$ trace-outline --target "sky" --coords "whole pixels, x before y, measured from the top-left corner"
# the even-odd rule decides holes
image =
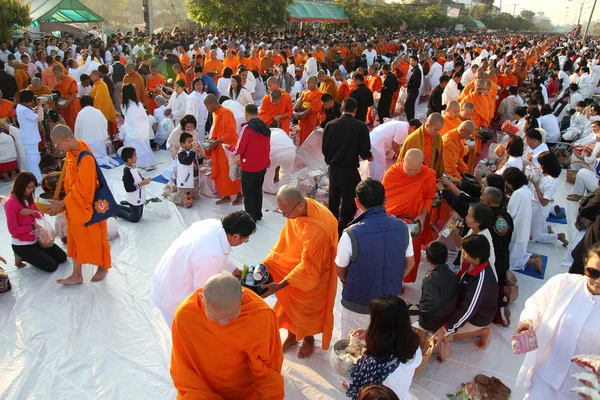
[[[554,25],[562,25],[567,24],[572,25],[576,23],[578,18],[582,0],[569,1],[563,0],[496,0],[494,6],[501,6],[502,12],[507,12],[512,13],[515,3],[517,15],[521,10],[526,9],[536,12],[544,12],[547,17],[550,18]],[[594,0],[586,0],[581,18],[582,24],[587,23]],[[596,7],[592,21],[600,21],[600,1]]]

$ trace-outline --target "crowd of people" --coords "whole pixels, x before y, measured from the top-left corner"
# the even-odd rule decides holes
[[[530,268],[544,276],[544,257],[528,252],[528,243],[571,245],[570,273],[553,277],[527,301],[516,332],[537,331],[541,349],[527,356],[518,381],[528,386],[528,399],[567,398],[574,382],[567,370],[573,354],[599,354],[597,301],[586,302],[586,297],[600,296],[599,201],[600,107],[594,100],[600,77],[600,52],[595,41],[584,43],[557,35],[505,34],[472,35],[317,30],[269,32],[257,36],[224,31],[182,32],[147,35],[137,30],[106,35],[93,28],[87,37],[33,40],[28,35],[0,45],[0,174],[14,185],[4,207],[16,264],[53,272],[69,257],[73,259],[73,274],[56,282],[69,285],[83,283],[82,263],[98,266],[92,282],[104,280],[111,266],[105,211],[113,208],[114,199],[96,201],[104,181],[100,167],[115,168],[122,163],[126,197],[112,214],[133,224],[142,220],[149,178],[141,174],[155,170],[157,152],[167,151],[172,162],[165,171],[174,203],[191,208],[211,184],[219,205],[229,203],[245,207],[221,218],[197,221],[176,239],[158,263],[151,282],[151,296],[174,336],[170,374],[181,398],[284,398],[283,352],[301,342],[297,357],[306,359],[316,350],[315,335],[321,334],[321,349],[329,350],[335,325],[333,307],[339,301],[345,312],[366,317],[364,327],[342,325],[342,334],[366,340],[366,350],[344,384],[350,399],[411,399],[409,389],[418,367],[425,361],[416,328],[438,337],[438,359],[447,359],[452,341],[475,337],[478,348],[487,347],[495,325],[509,326],[514,272]],[[258,285],[240,285],[248,272],[231,257],[232,247],[243,245],[258,228],[263,217],[263,193],[276,194],[277,212],[287,219],[279,238],[263,262],[270,279]],[[297,150],[312,136],[320,138],[329,196],[322,204],[289,184]],[[34,234],[42,217],[33,193],[46,174],[60,172],[64,195],[52,201],[45,213],[67,219],[66,254],[58,245],[44,246]],[[580,201],[576,238],[552,230],[545,219],[565,215],[554,199],[563,166],[576,185],[567,200]],[[420,302],[411,305],[402,300],[403,284],[416,282],[419,271],[425,271]],[[416,106],[426,99],[428,112],[422,118]],[[260,298],[277,297],[273,310]],[[336,298],[337,284],[342,284],[341,299]],[[278,329],[289,331],[282,343]]]

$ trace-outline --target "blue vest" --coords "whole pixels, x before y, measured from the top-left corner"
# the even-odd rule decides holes
[[[369,314],[368,305],[376,296],[388,294],[396,296],[400,294],[404,274],[406,251],[410,238],[407,224],[401,220],[387,216],[384,206],[376,206],[366,211],[354,220],[345,231],[351,239],[352,245],[352,255],[348,270],[345,286],[342,293],[342,304],[351,311]]]

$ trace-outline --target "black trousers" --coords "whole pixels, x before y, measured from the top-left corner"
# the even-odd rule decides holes
[[[569,270],[569,274],[576,274],[583,275],[585,267],[585,259],[587,251],[585,247],[585,236],[576,246],[571,253],[574,261],[573,261],[572,265]]]
[[[53,272],[57,270],[58,265],[66,261],[67,255],[60,247],[55,244],[49,248],[42,248],[37,242],[30,245],[12,245],[13,252],[24,261],[41,270],[48,272]]]
[[[384,118],[390,118],[390,114],[392,98],[386,95],[382,95],[380,99],[378,104],[377,111],[379,119],[379,123],[382,124],[384,123]]]
[[[241,176],[241,181],[242,193],[244,197],[244,203],[245,211],[249,213],[252,218],[257,221],[262,219],[262,209],[263,195],[262,188],[266,171],[266,169],[258,172],[250,172],[242,171]]]
[[[415,109],[416,103],[418,99],[419,92],[413,93],[408,92],[407,98],[405,102],[405,111],[407,118],[408,121],[415,118]]]
[[[343,167],[330,165],[328,172],[330,186],[329,197],[329,209],[338,220],[338,233],[340,237],[343,231],[353,219],[357,209],[354,200],[356,187],[360,181],[360,176],[357,167]]]
[[[119,204],[120,209],[118,215],[118,217],[122,218],[130,222],[135,223],[139,222],[142,218],[144,205],[139,205],[137,206],[129,204],[123,205],[125,204]]]

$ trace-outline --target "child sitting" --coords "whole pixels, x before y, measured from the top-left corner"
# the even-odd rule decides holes
[[[448,250],[446,245],[438,241],[434,241],[429,244],[426,250],[426,260],[433,267],[424,277],[422,283],[422,292],[418,307],[420,313],[419,318],[419,324],[423,329],[434,332],[438,330],[448,319],[454,311],[458,292],[458,278],[451,269],[447,266]]]
[[[139,222],[143,213],[143,208],[146,200],[145,195],[145,190],[144,186],[148,185],[151,181],[150,177],[143,178],[138,170],[135,166],[137,159],[136,152],[133,147],[124,147],[121,152],[121,158],[125,163],[122,180],[127,194],[126,201],[121,201],[118,217],[122,218],[130,222]]]
[[[182,205],[186,208],[191,207],[194,199],[199,199],[199,166],[203,160],[203,152],[201,148],[197,143],[193,141],[193,136],[187,132],[183,132],[179,139],[181,147],[177,155],[177,176],[176,180],[177,186],[177,194],[175,200],[176,205]]]

